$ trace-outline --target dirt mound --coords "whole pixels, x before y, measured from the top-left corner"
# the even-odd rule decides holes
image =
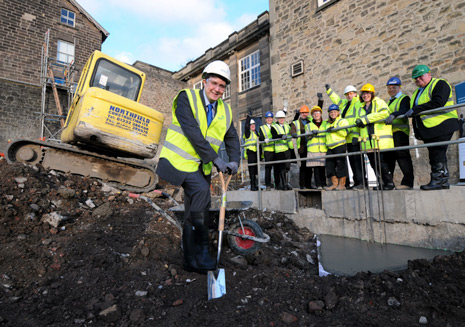
[[[385,272],[380,274],[360,273],[353,277],[319,277],[314,235],[307,230],[297,228],[289,218],[280,213],[249,210],[245,212],[246,218],[256,222],[270,238],[256,253],[245,256],[236,255],[225,243],[221,263],[226,272],[227,294],[219,299],[207,301],[207,276],[183,271],[179,229],[156,211],[146,201],[131,198],[128,193],[112,189],[96,180],[47,171],[18,164],[10,165],[0,159],[0,326],[226,326],[414,326],[423,323],[429,326],[461,326],[465,320],[465,285],[465,255],[461,253],[435,258],[433,262],[419,260],[410,262],[407,270],[399,272]],[[151,193],[146,195],[165,211],[174,204]]]

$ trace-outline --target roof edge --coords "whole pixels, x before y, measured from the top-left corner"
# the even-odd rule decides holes
[[[67,0],[76,7],[101,31],[104,36],[102,43],[108,37],[110,33],[99,24],[76,0]]]

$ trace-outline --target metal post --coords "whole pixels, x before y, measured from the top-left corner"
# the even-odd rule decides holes
[[[383,189],[384,185],[384,181],[381,188],[381,199],[382,209],[381,207],[382,219],[383,223],[382,234],[381,243],[386,243],[386,233],[385,216],[384,197]],[[380,137],[376,135],[376,147],[377,151],[376,152],[378,156],[379,170],[382,171],[382,167],[380,151],[379,143]],[[381,223],[381,216],[379,217],[380,221],[380,225]],[[381,179],[382,181],[382,177],[381,175]]]
[[[257,149],[256,153],[257,157],[257,171],[258,177],[257,175],[258,191],[258,206],[259,210],[262,210],[262,192],[261,188],[260,171],[261,164],[260,163],[260,155],[261,151],[259,142],[259,138],[257,136],[256,146],[257,144]]]
[[[379,225],[380,230],[381,228],[381,212],[380,193],[383,189],[383,183],[381,173],[381,165],[378,154],[380,154],[379,153],[376,142],[376,135],[372,133],[371,137],[372,147],[372,151],[374,158],[374,165],[377,182],[376,190],[377,202],[378,213]]]

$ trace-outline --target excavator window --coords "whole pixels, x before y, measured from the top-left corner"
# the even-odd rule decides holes
[[[137,101],[138,95],[139,94],[142,81],[141,76],[103,58],[100,58],[97,62],[92,79],[90,83],[90,87],[96,87],[104,89],[132,100]]]

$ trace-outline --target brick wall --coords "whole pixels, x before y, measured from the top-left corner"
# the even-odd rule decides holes
[[[406,1],[388,0],[384,1],[364,0],[358,1],[340,0],[321,10],[317,10],[317,1],[281,0],[270,0],[272,85],[273,93],[273,106],[275,110],[282,108],[282,98],[288,98],[290,110],[295,110],[304,104],[316,105],[316,92],[324,92],[324,84],[328,82],[341,97],[345,85],[352,84],[359,88],[366,83],[374,84],[378,96],[386,100],[388,96],[385,86],[387,79],[392,76],[399,76],[404,83],[403,91],[410,95],[416,88],[411,78],[411,72],[414,66],[421,63],[429,65],[433,76],[445,78],[453,85],[465,80],[465,0],[442,0]],[[416,183],[429,182],[429,168],[426,150],[418,150],[419,158],[414,157]],[[457,160],[457,146],[450,146],[448,153],[453,182],[458,180]],[[304,60],[305,73],[291,79],[290,66],[299,60]],[[329,98],[325,95],[325,108],[330,104]]]

